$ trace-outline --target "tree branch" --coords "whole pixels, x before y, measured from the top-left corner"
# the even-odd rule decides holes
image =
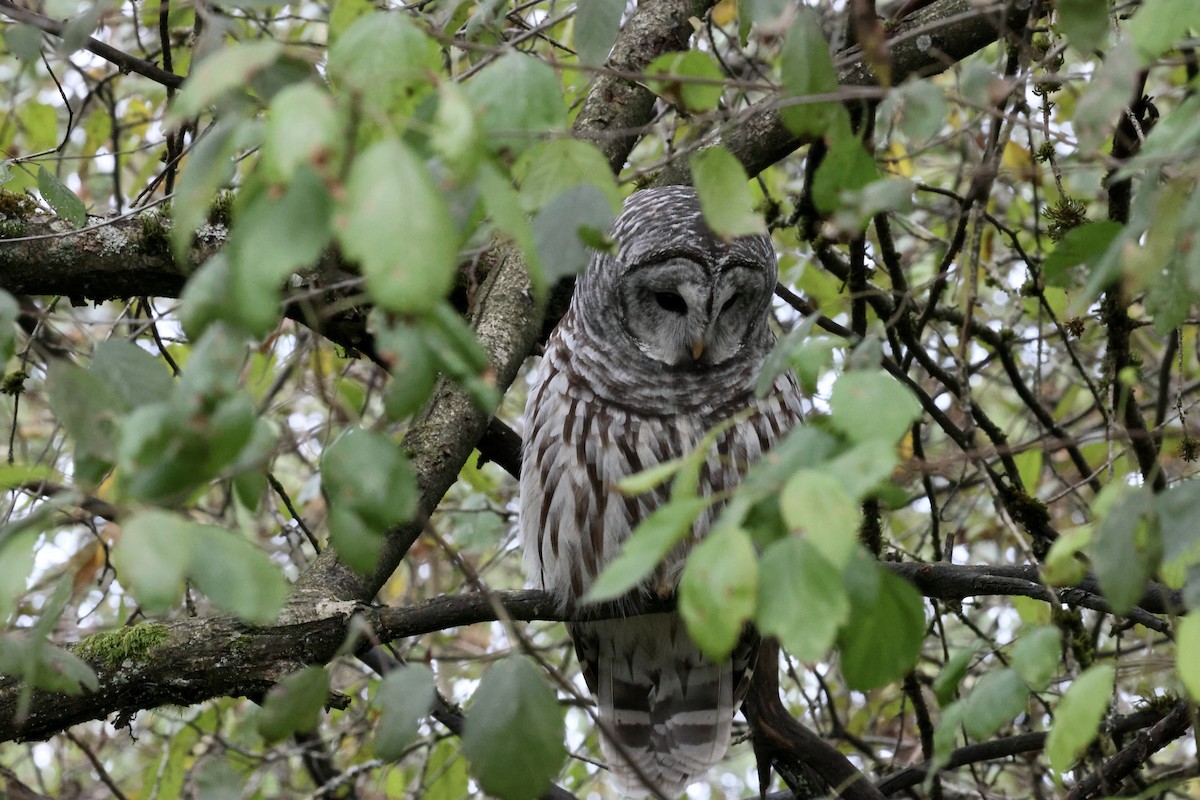
[[[117,66],[123,74],[133,72],[170,88],[179,88],[185,82],[183,77],[162,69],[152,63],[142,60],[89,36],[84,43],[85,49]],[[63,37],[67,24],[19,6],[9,0],[0,0],[0,12],[12,19],[22,23],[28,24],[57,37]]]
[[[1146,763],[1153,754],[1184,734],[1191,725],[1190,704],[1180,702],[1168,715],[1148,730],[1139,734],[1132,743],[1104,762],[1101,768],[1080,782],[1065,795],[1064,800],[1086,800],[1102,793],[1108,794],[1111,788]]]
[[[1007,31],[1020,29],[1027,22],[1028,8],[1021,10],[1017,2],[1000,2],[984,7],[967,0],[941,0],[900,21],[890,28],[886,44],[890,51],[893,83],[897,85],[912,77],[926,77],[940,73],[1002,37]],[[739,119],[719,142],[739,160],[752,177],[812,141],[812,135],[797,136],[786,127],[778,110],[778,101],[772,98],[760,102],[747,116]],[[879,85],[869,61],[856,46],[840,54],[837,60],[839,86],[844,87],[869,87]],[[690,182],[687,164],[682,161],[665,168],[654,181],[658,186]]]
[[[100,684],[97,692],[77,696],[35,691],[29,717],[20,724],[14,718],[22,688],[15,679],[0,677],[0,741],[45,739],[74,724],[118,713],[125,715],[166,704],[188,705],[223,696],[258,696],[287,673],[311,664],[326,664],[337,655],[347,637],[366,628],[373,634],[357,650],[367,652],[373,645],[462,626],[497,620],[495,599],[512,619],[558,621],[565,619],[550,594],[537,590],[482,593],[438,597],[403,608],[377,607],[353,601],[333,602],[320,600],[307,607],[294,602],[275,626],[254,628],[227,617],[199,617],[164,624],[169,636],[150,651],[145,663],[116,664],[93,663]],[[883,562],[883,566],[910,580],[926,596],[946,600],[989,595],[1018,595],[1045,599],[1048,589],[1037,582],[1035,567],[973,567],[957,565]],[[1184,610],[1175,593],[1153,584],[1142,603],[1149,608]],[[624,616],[628,610],[618,604],[589,607],[587,617],[597,619]],[[1103,604],[1103,599],[1077,587],[1059,592],[1074,592]],[[670,608],[670,600],[644,609],[647,614]],[[1096,586],[1089,576],[1079,586]]]
[[[971,764],[1013,756],[1022,753],[1043,750],[1048,733],[1044,732],[1031,732],[969,745],[954,750],[942,770],[953,769]],[[931,766],[927,762],[900,771],[886,777],[877,784],[877,788],[885,795],[889,796],[922,783]],[[1153,709],[1147,709],[1117,718],[1106,726],[1106,731],[1113,734],[1125,734],[1151,726],[1163,718],[1163,712]]]

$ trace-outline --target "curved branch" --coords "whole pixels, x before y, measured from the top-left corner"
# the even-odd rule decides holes
[[[169,88],[180,88],[184,81],[183,77],[162,69],[151,63],[131,55],[89,36],[84,43],[85,49],[117,66],[123,74],[136,73]],[[68,24],[18,6],[8,0],[0,0],[0,12],[12,19],[30,25],[58,37],[62,38]]]
[[[890,50],[893,84],[899,84],[909,78],[935,75],[1002,38],[1006,32],[1019,29],[1028,21],[1028,4],[1023,11],[1016,2],[999,2],[983,8],[970,0],[940,0],[888,28],[887,46]],[[748,118],[742,120],[719,142],[739,160],[752,177],[814,139],[812,135],[798,136],[787,128],[777,108],[777,101],[773,98],[761,102]],[[869,61],[857,47],[840,54],[837,64],[839,85],[843,87],[868,87],[879,85]],[[659,185],[690,183],[687,162],[677,162],[664,170],[654,181]]]

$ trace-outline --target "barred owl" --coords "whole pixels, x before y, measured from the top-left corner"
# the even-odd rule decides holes
[[[633,193],[614,224],[615,253],[597,253],[578,282],[570,308],[549,339],[526,406],[524,465],[520,485],[520,524],[526,572],[532,585],[554,593],[564,609],[573,609],[600,572],[616,555],[633,528],[667,498],[667,486],[638,496],[622,495],[614,485],[627,476],[692,452],[711,427],[748,408],[750,415],[727,428],[717,439],[701,471],[701,494],[718,495],[732,488],[751,464],[801,418],[800,396],[793,376],[781,375],[765,398],[754,395],[758,374],[775,338],[767,323],[777,268],[771,241],[763,235],[724,241],[706,227],[693,189],[670,187]],[[587,682],[598,699],[602,746],[618,789],[629,796],[646,794],[646,779],[666,794],[676,794],[725,755],[735,712],[752,668],[757,642],[748,634],[726,663],[709,662],[689,638],[677,611],[567,625]],[[675,549],[624,602],[632,613],[645,598],[664,596],[675,590],[689,546],[708,532],[720,507],[715,504],[696,521],[691,538]]]

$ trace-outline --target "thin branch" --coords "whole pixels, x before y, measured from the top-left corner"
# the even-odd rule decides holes
[[[950,755],[946,764],[941,769],[946,770],[977,763],[1011,757],[1023,753],[1044,750],[1047,732],[1031,732],[968,745],[954,750]],[[922,783],[932,765],[928,762],[902,770],[886,777],[877,784],[880,791],[889,796]],[[1106,726],[1106,730],[1115,735],[1125,734],[1151,726],[1163,718],[1163,712],[1152,709],[1148,709],[1117,718]]]
[[[1064,796],[1063,800],[1084,800],[1104,794],[1108,794],[1110,789],[1145,764],[1153,754],[1181,736],[1191,727],[1190,705],[1186,703],[1179,703],[1168,715],[1148,730],[1140,733],[1132,743],[1104,762],[1100,768],[1081,781]]]
[[[92,37],[88,37],[84,43],[84,48],[96,55],[114,64],[124,73],[136,73],[169,88],[178,88],[182,86],[184,79],[155,65],[117,49]],[[10,0],[0,0],[0,12],[12,19],[35,27],[52,35],[62,38],[68,24],[18,6]]]

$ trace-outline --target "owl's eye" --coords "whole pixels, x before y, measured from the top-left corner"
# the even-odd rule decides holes
[[[728,299],[723,305],[720,313],[724,313],[733,307],[736,303],[739,298],[739,296],[735,294]]]
[[[659,291],[654,293],[654,298],[659,307],[668,312],[682,315],[687,313],[687,305],[683,298],[678,293],[669,291]]]

